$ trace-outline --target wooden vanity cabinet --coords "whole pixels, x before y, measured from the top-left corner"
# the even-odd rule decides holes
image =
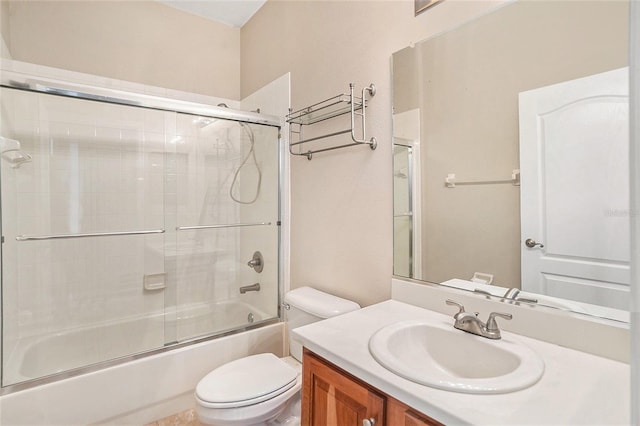
[[[401,426],[442,426],[442,424],[431,418],[410,408],[406,405],[388,396],[388,398],[386,421],[385,425],[392,426],[398,425]]]
[[[317,426],[342,425],[363,425],[365,420],[374,418],[376,426],[380,424],[378,420],[385,417],[385,396],[349,375],[316,355],[305,349],[303,359],[302,425]]]
[[[442,424],[427,416],[414,410],[353,376],[305,348],[303,358],[302,424],[304,426],[367,426],[371,425],[380,426],[436,426]]]

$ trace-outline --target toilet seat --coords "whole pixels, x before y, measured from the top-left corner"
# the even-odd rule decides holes
[[[287,409],[288,405],[298,399],[299,405],[300,392],[302,385],[302,377],[299,375],[295,385],[288,390],[268,400],[256,404],[243,407],[218,409],[206,407],[202,401],[196,396],[196,413],[201,423],[209,425],[228,426],[264,425],[264,423],[274,419]],[[299,407],[296,415],[300,415]]]
[[[202,406],[217,409],[243,407],[260,403],[276,397],[296,386],[298,377],[298,372],[276,356],[270,353],[265,353],[239,359],[226,364],[212,371],[199,382],[196,388],[196,396]]]

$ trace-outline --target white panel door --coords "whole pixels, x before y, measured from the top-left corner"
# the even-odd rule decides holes
[[[528,291],[622,309],[628,309],[630,241],[628,144],[629,140],[628,67],[608,72],[520,93],[521,226],[522,288]]]

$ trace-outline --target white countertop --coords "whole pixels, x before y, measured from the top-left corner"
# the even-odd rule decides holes
[[[292,330],[293,337],[302,342],[305,347],[387,394],[445,424],[538,425],[625,425],[630,423],[630,370],[628,364],[593,355],[503,331],[503,336],[519,341],[537,352],[544,359],[545,371],[539,382],[527,389],[505,394],[489,395],[465,394],[431,388],[409,381],[389,371],[376,362],[368,351],[368,341],[375,332],[386,325],[405,320],[426,320],[454,325],[452,317],[394,300],[389,300],[360,310]]]

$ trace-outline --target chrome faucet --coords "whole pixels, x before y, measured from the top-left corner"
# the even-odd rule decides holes
[[[255,283],[255,284],[239,287],[241,288],[239,290],[241,294],[244,294],[250,291],[260,291],[260,285],[259,283]]]
[[[490,313],[489,317],[486,324],[481,321],[478,317],[478,313],[465,312],[464,305],[449,299],[445,300],[447,305],[457,306],[459,310],[454,316],[454,327],[457,329],[491,339],[500,339],[501,335],[495,319],[497,316],[509,320],[513,318],[511,314],[495,312]]]
[[[539,303],[537,299],[523,297],[519,297],[520,291],[521,293],[520,289],[514,288],[509,288],[505,293],[503,297],[504,299],[511,300],[518,302],[537,303]]]
[[[536,299],[524,297],[519,297],[520,292],[521,293],[520,289],[514,288],[509,288],[504,294],[501,299],[505,300],[519,302],[534,303],[538,303],[538,300]],[[488,291],[476,288],[477,289],[472,290],[476,293],[482,294],[486,296],[492,296],[501,297],[488,292]]]

